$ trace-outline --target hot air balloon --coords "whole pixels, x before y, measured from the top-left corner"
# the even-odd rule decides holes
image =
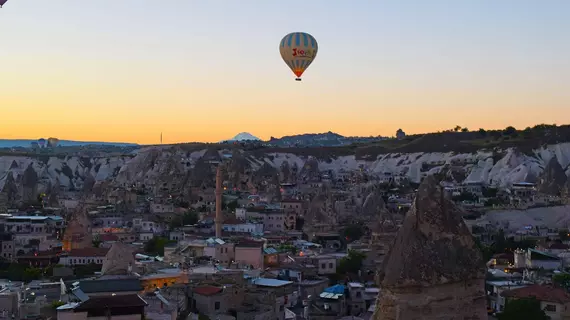
[[[317,54],[318,48],[317,42],[314,37],[309,34],[301,32],[295,32],[287,35],[283,38],[280,44],[280,54],[285,62],[297,77],[295,81],[301,81],[301,77],[304,72],[314,60]]]
[[[53,148],[57,147],[58,143],[59,143],[59,139],[51,137],[49,139],[48,137],[47,144],[48,142],[48,147]]]
[[[0,0],[0,8],[2,8],[2,6],[8,1],[6,0]]]

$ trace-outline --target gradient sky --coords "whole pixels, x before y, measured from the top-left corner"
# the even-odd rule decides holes
[[[459,125],[470,128],[503,128],[509,125],[521,128],[539,123],[570,123],[570,0],[465,0],[461,1],[299,0],[277,1],[255,0],[153,0],[9,0],[0,12],[0,138],[35,138],[53,136],[61,139],[158,143],[162,130],[165,143],[192,141],[219,141],[245,130],[263,139],[297,133],[333,131],[345,135],[393,135],[399,127],[409,133],[436,131]],[[282,37],[293,30],[311,33],[319,43],[319,55],[299,83],[280,57],[278,47]]]

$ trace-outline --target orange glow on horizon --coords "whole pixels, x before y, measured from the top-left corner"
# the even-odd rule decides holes
[[[563,40],[570,26],[565,3],[549,6],[529,1],[513,12],[511,4],[493,3],[494,14],[490,15],[480,3],[438,4],[416,1],[413,10],[397,1],[390,4],[292,0],[287,3],[265,1],[248,6],[237,2],[220,5],[212,1],[179,1],[166,6],[143,0],[102,0],[94,2],[65,0],[55,2],[37,1],[32,5],[23,1],[9,1],[0,12],[0,139],[32,139],[56,137],[62,140],[125,142],[159,145],[161,132],[164,144],[192,142],[215,142],[228,139],[244,131],[262,139],[305,133],[335,132],[347,136],[394,136],[399,127],[408,134],[442,131],[459,125],[471,129],[503,129],[509,125],[520,129],[542,123],[569,123],[570,46]],[[310,32],[319,44],[318,55],[306,72],[294,71],[303,81],[294,81],[294,75],[281,58],[278,47],[283,36],[294,31]],[[309,14],[298,15],[300,6]]]

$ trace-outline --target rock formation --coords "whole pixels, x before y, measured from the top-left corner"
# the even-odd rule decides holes
[[[568,179],[564,170],[558,161],[556,156],[553,156],[549,161],[541,175],[539,179],[539,183],[538,188],[539,192],[551,195],[559,195],[561,190],[566,184]]]
[[[60,182],[58,178],[57,177],[54,184],[49,186],[49,192],[47,202],[49,207],[50,206],[57,207],[59,204],[60,183]]]
[[[84,194],[88,194],[92,191],[96,181],[95,182],[95,178],[89,173],[87,173],[84,180],[82,190]]]
[[[442,188],[435,177],[427,176],[420,186],[413,207],[408,213],[397,235],[393,246],[384,262],[383,271],[378,275],[382,287],[373,319],[380,320],[412,320],[416,319],[477,320],[487,319],[485,294],[484,290],[485,268],[481,254],[464,222],[460,211],[451,200],[445,198]]]
[[[111,247],[105,257],[101,271],[103,275],[126,275],[130,273],[130,269],[135,265],[134,252],[133,248],[130,246],[121,242],[115,242]]]
[[[378,189],[370,192],[366,197],[362,206],[362,215],[369,217],[376,217],[382,212],[386,210],[384,200],[383,200],[381,191]]]
[[[37,201],[37,190],[38,176],[31,163],[24,172],[22,180],[22,200],[26,202],[33,202]]]
[[[63,251],[69,251],[73,249],[79,249],[92,247],[93,237],[90,228],[90,222],[87,216],[85,203],[81,203],[77,208],[75,208],[67,224],[63,238]]]

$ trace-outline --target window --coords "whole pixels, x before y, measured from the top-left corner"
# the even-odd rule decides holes
[[[219,310],[220,308],[220,303],[221,302],[217,301],[215,303],[215,310]]]
[[[544,310],[550,312],[556,312],[556,305],[548,304],[547,304]]]
[[[333,267],[333,263],[329,263],[329,269],[332,269]]]
[[[326,264],[324,263],[321,264],[321,269],[326,269]]]

